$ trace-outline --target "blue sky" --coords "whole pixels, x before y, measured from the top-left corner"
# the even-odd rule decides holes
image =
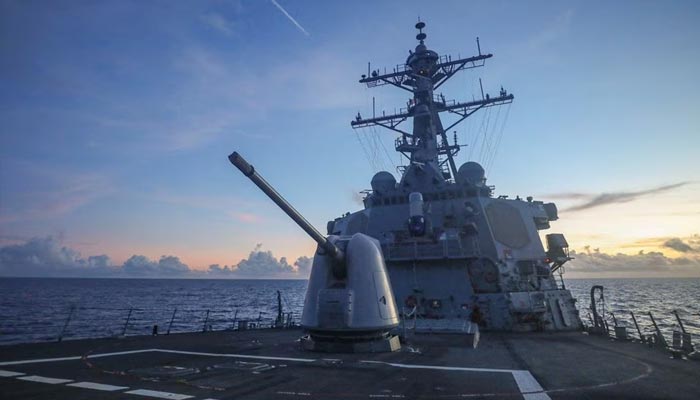
[[[447,98],[469,99],[478,92],[478,77],[483,79],[485,89],[495,94],[502,85],[516,95],[487,176],[499,193],[557,200],[561,209],[582,199],[566,195],[647,191],[665,185],[688,182],[675,189],[640,195],[626,202],[563,215],[553,229],[565,232],[576,249],[592,246],[610,254],[660,250],[669,237],[691,242],[700,229],[700,191],[697,161],[700,144],[700,46],[700,3],[694,1],[564,2],[348,2],[278,1],[298,25],[270,1],[157,2],[129,1],[0,1],[0,233],[3,244],[12,245],[48,235],[85,256],[106,254],[119,265],[135,254],[153,258],[174,254],[192,268],[239,263],[259,243],[276,255],[292,259],[313,253],[313,243],[228,163],[226,155],[238,150],[321,230],[327,220],[359,207],[354,193],[367,188],[374,169],[360,146],[375,137],[373,132],[354,132],[348,123],[358,111],[371,114],[371,97],[376,96],[378,109],[392,111],[406,102],[405,93],[387,88],[370,90],[356,82],[368,66],[391,67],[402,62],[415,43],[413,26],[419,17],[427,23],[427,45],[440,53],[470,55],[476,52],[475,36],[480,36],[482,50],[496,55],[484,68],[459,75],[443,88]],[[477,115],[457,130],[462,141],[471,144],[485,118]],[[375,135],[391,150],[394,137],[387,131]],[[468,160],[469,148],[460,154],[459,163]],[[392,151],[385,164],[398,163]]]

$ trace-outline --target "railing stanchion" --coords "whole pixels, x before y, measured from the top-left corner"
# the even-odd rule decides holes
[[[128,313],[127,318],[124,325],[122,333],[122,336],[125,336],[128,326],[133,309],[134,308],[130,308]]]
[[[207,330],[207,325],[209,317],[210,310],[207,309],[203,328],[203,332],[206,332]]]
[[[677,310],[673,310],[673,312],[681,329],[682,333],[687,333],[682,322],[682,321],[679,316]]]
[[[655,329],[658,340],[658,344],[664,347],[668,347],[665,339],[659,328],[655,321],[651,312],[648,312],[649,316]]]
[[[175,308],[172,315],[169,325],[167,330],[166,335],[169,335],[171,331],[171,328],[173,324],[177,310],[177,308]]]
[[[643,336],[634,314],[631,310],[630,312],[631,316],[637,331],[639,335],[640,339],[644,344],[645,340]]]
[[[231,330],[235,329],[236,325],[237,318],[238,312],[240,310],[236,309],[235,311],[233,320]]]
[[[69,323],[76,308],[75,306],[71,306],[70,309],[68,316],[59,335],[57,339],[58,342],[61,342],[64,335],[68,327]]]

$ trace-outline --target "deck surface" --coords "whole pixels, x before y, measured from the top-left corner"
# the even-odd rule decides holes
[[[176,399],[457,399],[472,398],[541,400],[554,399],[626,398],[631,399],[700,399],[700,362],[672,359],[668,353],[636,343],[623,342],[577,333],[508,334],[484,332],[477,349],[471,349],[458,335],[415,335],[400,352],[376,354],[333,354],[304,352],[299,347],[300,330],[256,330],[240,332],[214,332],[151,337],[112,338],[5,346],[0,347],[0,391],[2,399]]]

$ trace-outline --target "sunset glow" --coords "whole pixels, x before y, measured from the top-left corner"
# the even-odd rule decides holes
[[[567,2],[554,4],[446,2],[426,8],[425,2],[373,3],[374,13],[357,13],[362,4],[335,2],[321,5],[285,1],[283,13],[278,2],[237,1],[229,2],[120,3],[0,2],[0,83],[0,120],[0,245],[5,263],[36,260],[36,266],[61,263],[112,269],[141,254],[155,266],[162,256],[173,256],[192,271],[207,271],[212,264],[235,267],[258,249],[292,265],[303,256],[312,256],[315,246],[298,227],[229,164],[225,156],[238,149],[323,233],[328,220],[361,207],[359,192],[367,188],[378,163],[395,173],[399,158],[393,151],[393,134],[351,130],[349,122],[358,111],[371,115],[374,95],[377,111],[407,101],[396,92],[381,89],[371,93],[357,82],[368,63],[390,66],[403,59],[413,44],[415,19],[430,21],[430,38],[440,51],[467,54],[477,51],[475,39],[479,35],[482,50],[494,53],[489,69],[470,73],[443,88],[449,98],[471,98],[479,89],[479,78],[491,93],[503,85],[516,95],[500,140],[478,153],[486,116],[478,114],[456,132],[462,142],[474,145],[459,152],[458,162],[492,160],[486,174],[497,193],[557,202],[561,217],[548,232],[564,232],[574,252],[606,254],[611,270],[586,265],[602,258],[579,256],[570,270],[570,277],[604,276],[608,272],[630,276],[700,276],[700,170],[697,159],[700,148],[700,46],[700,3],[691,1],[615,3]],[[663,268],[632,265],[647,253],[662,253]],[[33,270],[30,263],[20,269],[0,270],[0,276]],[[618,259],[630,266],[622,271],[614,264]],[[375,153],[366,150],[366,143],[374,143]]]

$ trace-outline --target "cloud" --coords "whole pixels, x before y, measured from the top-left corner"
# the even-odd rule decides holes
[[[248,259],[245,259],[238,263],[236,267],[236,273],[240,275],[248,275],[252,276],[265,275],[271,275],[293,273],[294,269],[287,261],[285,257],[283,257],[278,260],[274,257],[271,251],[261,251],[262,244],[258,244],[254,250],[249,255]]]
[[[222,277],[229,277],[234,271],[234,269],[228,266],[221,267],[219,264],[213,264],[208,267],[207,274],[213,277],[219,278]]]
[[[130,258],[121,266],[113,265],[108,255],[101,255],[82,257],[79,252],[61,244],[62,240],[49,236],[42,238],[32,238],[20,244],[8,245],[0,248],[0,276],[51,277],[159,277],[163,278],[182,277],[193,277],[197,274],[175,256],[164,256],[158,261],[153,261],[142,255],[135,255]]]
[[[272,4],[276,6],[297,28],[306,36],[310,36],[310,35],[289,13],[275,0],[271,0]]]
[[[591,209],[611,204],[627,203],[643,197],[646,197],[669,191],[682,187],[691,183],[686,181],[673,184],[666,185],[644,190],[628,192],[618,192],[604,193],[596,195],[592,194],[576,193],[560,193],[547,196],[551,198],[585,200],[583,203],[564,209],[565,212],[573,212]]]
[[[554,199],[579,200],[588,199],[592,197],[592,195],[587,193],[575,192],[563,192],[561,193],[556,193],[547,195],[547,197]]]
[[[0,180],[3,186],[3,190],[10,195],[3,196],[3,200],[0,204],[0,223],[10,223],[20,221],[52,218],[68,214],[79,208],[114,192],[115,188],[111,178],[104,174],[96,172],[78,172],[54,166],[47,166],[16,160],[3,160],[4,168],[0,168]],[[29,181],[33,185],[26,185]]]
[[[351,190],[351,196],[353,203],[354,203],[359,206],[363,206],[364,204],[364,194],[359,191],[355,190]]]
[[[681,239],[676,237],[677,238],[671,238],[667,240],[663,243],[663,246],[674,250],[678,252],[685,253],[700,253],[700,247],[693,247],[689,244],[685,242]],[[690,243],[696,244],[697,242],[691,238],[692,241]]]
[[[202,15],[200,18],[206,25],[227,36],[234,36],[235,32],[235,26],[233,22],[228,20],[223,16],[217,13],[212,12]]]
[[[93,256],[86,259],[81,257],[79,252],[61,245],[59,241],[50,236],[45,238],[32,238],[21,244],[8,245],[0,248],[0,276],[47,276],[51,277],[58,276],[112,276],[117,270],[110,265],[109,258],[105,255]]]
[[[302,256],[297,259],[294,264],[297,270],[297,274],[302,277],[308,277],[310,274],[313,261],[313,258]]]
[[[232,266],[215,264],[210,265],[206,274],[212,277],[235,278],[272,278],[305,279],[309,276],[313,259],[305,256],[299,257],[291,266],[285,257],[276,258],[270,250],[266,251],[262,250],[262,244],[258,244],[246,259],[241,260],[238,264]]]
[[[646,252],[642,250],[635,254],[610,254],[602,252],[598,249],[591,249],[590,246],[585,246],[583,251],[578,252],[572,249],[571,256],[575,258],[566,265],[567,271],[578,274],[585,275],[595,274],[600,275],[611,274],[625,276],[651,275],[656,276],[700,276],[700,258],[694,257],[684,257],[674,258],[666,256],[663,252],[654,251]]]
[[[261,221],[262,218],[258,215],[257,214],[240,212],[241,213],[236,213],[232,216],[238,220],[242,222],[249,223],[255,223]]]
[[[172,256],[162,256],[158,262],[153,261],[142,255],[134,255],[127,260],[121,268],[121,273],[127,276],[134,277],[186,277],[194,273],[186,264],[182,263],[178,257]]]
[[[548,25],[528,39],[528,46],[534,50],[544,48],[549,46],[563,36],[569,31],[574,14],[574,9],[569,9],[558,15],[549,25]]]
[[[0,247],[0,276],[13,277],[107,277],[130,278],[272,278],[303,279],[308,278],[313,258],[301,256],[291,265],[284,256],[278,260],[271,251],[262,251],[262,244],[258,244],[247,258],[232,266],[210,265],[206,271],[194,270],[175,256],[163,256],[157,261],[142,255],[133,255],[120,266],[113,265],[108,255],[98,255],[85,258],[77,251],[63,245],[60,239],[50,236],[42,238],[32,238],[19,244],[13,244]]]

